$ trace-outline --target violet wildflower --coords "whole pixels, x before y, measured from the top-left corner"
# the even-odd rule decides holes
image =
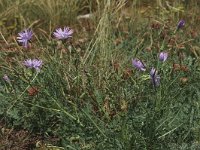
[[[146,69],[146,68],[144,64],[141,60],[137,59],[132,59],[132,65],[138,69],[142,71],[145,71]]]
[[[17,37],[17,41],[21,43],[22,43],[22,44],[26,49],[28,46],[28,40],[29,42],[32,37],[33,33],[31,30],[27,29],[25,29],[25,30],[17,34],[20,36]]]
[[[6,82],[10,82],[10,81],[9,77],[5,74],[4,74],[3,78]]]
[[[168,56],[168,53],[166,52],[161,52],[159,55],[159,60],[163,62],[167,60]]]
[[[185,21],[184,20],[180,20],[177,26],[177,30],[178,29],[182,28],[185,24]]]
[[[56,29],[55,33],[54,31],[53,34],[55,37],[56,38],[60,40],[66,39],[72,37],[73,31],[73,30],[68,27],[64,27],[63,31],[61,28]]]
[[[39,72],[41,67],[42,67],[43,62],[42,61],[42,60],[35,59],[31,60],[32,59],[28,59],[23,62],[23,64],[28,68],[32,68],[37,69],[35,70]]]
[[[150,77],[152,81],[154,87],[155,87],[159,86],[160,82],[160,77],[161,76],[157,75],[157,70],[154,68],[152,68],[150,72]]]

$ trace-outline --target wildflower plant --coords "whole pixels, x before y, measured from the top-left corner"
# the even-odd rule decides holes
[[[168,53],[166,52],[161,52],[159,55],[159,60],[163,62],[165,62],[166,61],[168,57]]]
[[[17,41],[23,45],[21,46],[25,46],[23,47],[28,48],[28,43],[31,39],[33,35],[33,32],[29,29],[25,29],[25,30],[19,33],[18,34]]]
[[[57,41],[57,47],[56,49],[60,49],[63,45],[66,46],[66,43],[64,43],[67,39],[72,38],[72,35],[74,31],[72,31],[74,30],[68,27],[64,27],[63,29],[61,28],[57,28],[53,33],[54,38],[60,41]],[[56,51],[54,48],[53,53],[54,55],[56,52]]]
[[[53,32],[54,37],[59,40],[62,40],[67,39],[72,37],[73,31],[73,30],[68,27],[64,27],[63,29],[61,28],[56,29],[56,30],[57,31]]]
[[[146,71],[146,68],[144,63],[140,60],[136,58],[137,59],[132,59],[132,65],[139,70],[144,71]]]
[[[184,27],[185,25],[185,21],[183,20],[181,20],[178,22],[177,29],[178,30]]]
[[[34,69],[38,72],[40,72],[41,66],[42,68],[43,61],[38,59],[28,59],[23,61],[23,65],[27,67],[28,68]]]
[[[151,80],[154,87],[156,87],[160,85],[160,76],[158,74],[156,69],[155,68],[151,68],[150,75]]]

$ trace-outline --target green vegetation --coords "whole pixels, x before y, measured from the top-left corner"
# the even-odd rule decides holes
[[[131,1],[122,0],[118,1],[104,0],[105,1],[93,0],[0,0],[0,117],[0,122],[5,126],[1,129],[0,138],[0,149],[19,148],[15,144],[11,145],[5,139],[5,128],[12,129],[17,131],[25,130],[31,135],[40,135],[34,142],[29,144],[27,149],[72,149],[91,150],[89,149],[124,150],[145,149],[149,150],[200,149],[200,143],[200,57],[200,20],[199,11],[200,3],[194,0],[176,1],[141,1],[137,0]],[[53,34],[58,27],[68,27],[74,30],[72,37],[65,40],[57,40]],[[34,32],[27,49],[18,42],[18,33],[28,28]],[[28,68],[22,63],[28,59],[39,59],[43,61],[40,71]],[[151,67],[155,67],[160,77],[160,83],[157,87],[152,84],[150,73]],[[132,65],[132,59],[141,59],[147,71],[141,71]],[[166,52],[169,56],[165,62],[159,61],[159,52]],[[185,20],[185,25],[177,29],[178,23],[181,19]],[[27,139],[21,139],[22,144]]]

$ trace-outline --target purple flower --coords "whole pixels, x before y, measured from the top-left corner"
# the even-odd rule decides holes
[[[10,82],[10,81],[9,77],[5,74],[4,74],[3,78],[6,82]]]
[[[167,60],[168,56],[168,53],[166,52],[161,52],[159,55],[159,60],[163,62]]]
[[[150,72],[150,77],[152,81],[154,87],[155,87],[159,86],[160,82],[160,77],[161,76],[157,75],[157,70],[154,68],[152,68]]]
[[[64,27],[63,31],[61,28],[56,29],[55,33],[54,31],[53,34],[55,37],[56,38],[60,40],[66,39],[72,37],[73,30],[68,27]]]
[[[28,59],[23,62],[23,63],[26,67],[31,68],[37,69],[35,70],[39,72],[41,67],[42,67],[43,62],[42,61],[42,60],[35,59],[31,60],[32,59]]]
[[[137,59],[132,59],[132,65],[138,69],[142,71],[145,71],[146,69],[146,68],[144,64],[141,60]]]
[[[20,36],[17,37],[17,41],[21,43],[22,43],[22,44],[26,49],[28,46],[28,41],[32,38],[33,32],[31,30],[27,29],[25,29],[25,30],[17,34]]]
[[[182,28],[185,24],[185,21],[184,20],[180,20],[177,26],[177,30],[178,29]]]

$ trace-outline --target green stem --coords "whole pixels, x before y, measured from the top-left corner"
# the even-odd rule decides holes
[[[97,129],[104,137],[104,138],[108,138],[107,137],[103,132],[94,121],[86,112],[82,110],[85,115],[87,116]]]
[[[71,119],[75,121],[79,124],[81,124],[79,125],[83,127],[84,126],[80,121],[80,120],[76,118],[69,113],[61,107],[59,103],[53,98],[52,97],[53,100],[56,104],[61,110],[60,111],[62,110],[64,113],[66,115],[71,118]],[[50,96],[49,93],[48,95]]]

